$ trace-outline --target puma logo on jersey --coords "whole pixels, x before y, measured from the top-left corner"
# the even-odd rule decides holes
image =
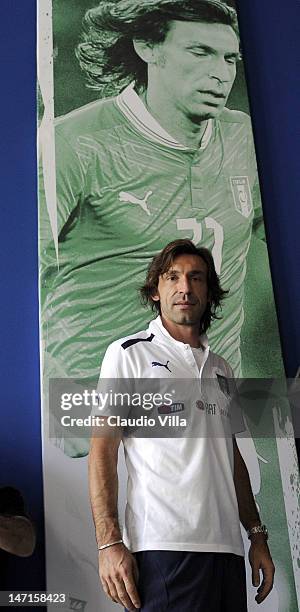
[[[153,361],[152,363],[152,367],[158,366],[159,367],[163,367],[169,371],[170,372],[171,372],[170,368],[168,366],[169,360],[165,363],[167,364],[163,364],[159,362]]]
[[[149,198],[153,193],[153,191],[149,190],[143,199],[138,198],[133,194],[126,192],[123,191],[119,193],[119,201],[121,202],[134,204],[139,205],[146,214],[151,215],[151,213],[147,205],[147,202]]]

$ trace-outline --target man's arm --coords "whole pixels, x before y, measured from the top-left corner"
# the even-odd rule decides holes
[[[275,570],[267,543],[265,534],[260,533],[251,535],[251,544],[249,552],[249,559],[252,570],[252,585],[258,587],[258,593],[255,599],[260,604],[268,595],[273,587],[274,575]],[[233,437],[234,461],[234,482],[238,504],[240,521],[246,530],[261,524],[259,515],[252,492],[248,471],[244,461],[240,453],[235,437]],[[262,571],[263,577],[262,583],[260,580],[260,570]]]
[[[252,238],[255,237],[264,242],[266,241],[262,207],[261,194],[258,171],[255,147],[254,143],[252,125],[250,117],[247,118],[248,126],[248,170],[251,186],[251,193],[254,212],[254,216],[252,230]]]
[[[32,523],[26,516],[14,516],[0,515],[0,548],[12,554],[22,557],[30,556],[34,550],[36,537],[35,536],[35,531]]]
[[[118,510],[117,506],[118,494],[118,477],[117,472],[118,450],[121,439],[121,429],[116,436],[92,437],[89,458],[89,479],[90,497],[97,539],[98,547],[115,542],[122,539],[118,519]],[[99,575],[104,590],[108,597],[130,610],[140,607],[140,602],[136,587],[138,575],[136,561],[124,544],[116,544],[99,551]]]

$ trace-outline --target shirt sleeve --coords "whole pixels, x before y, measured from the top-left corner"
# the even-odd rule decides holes
[[[239,400],[238,390],[236,382],[234,376],[232,369],[227,362],[227,373],[229,380],[229,384],[231,400],[230,404],[231,424],[231,430],[233,435],[244,432],[247,428],[245,423],[241,406]]]
[[[42,154],[39,169],[39,227],[40,249],[41,256],[45,252],[49,244],[52,244],[54,239],[57,240],[60,234],[67,224],[72,221],[83,195],[84,185],[84,169],[79,156],[74,148],[57,129],[55,136],[55,167],[51,168],[45,166],[45,160]],[[55,224],[54,220],[55,216],[57,224],[57,236],[53,235]],[[43,141],[40,149],[43,151]]]
[[[265,241],[265,232],[262,203],[260,185],[258,172],[257,165],[257,161],[254,141],[251,121],[250,119],[249,126],[249,168],[251,180],[252,187],[251,192],[253,204],[254,213],[253,226],[253,232],[257,238]]]
[[[102,362],[100,372],[97,388],[98,400],[98,406],[94,409],[93,414],[99,416],[119,416],[125,418],[127,417],[131,409],[130,401],[132,396],[134,380],[126,377],[125,358],[124,352],[119,343],[112,343],[107,349]]]

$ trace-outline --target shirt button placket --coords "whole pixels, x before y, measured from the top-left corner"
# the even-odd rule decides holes
[[[205,208],[204,201],[204,186],[203,174],[200,167],[200,155],[198,151],[196,151],[193,156],[190,167],[190,181],[191,197],[192,207],[199,208]]]

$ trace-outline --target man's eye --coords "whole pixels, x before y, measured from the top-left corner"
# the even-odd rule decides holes
[[[177,280],[177,276],[175,275],[170,275],[168,278],[168,280],[174,281]]]
[[[201,57],[207,57],[207,53],[203,51],[191,50],[190,49],[190,54],[191,52],[194,56]]]
[[[228,57],[230,58],[226,58],[226,62],[231,65],[236,65],[237,61],[237,58],[233,57],[234,58]]]

